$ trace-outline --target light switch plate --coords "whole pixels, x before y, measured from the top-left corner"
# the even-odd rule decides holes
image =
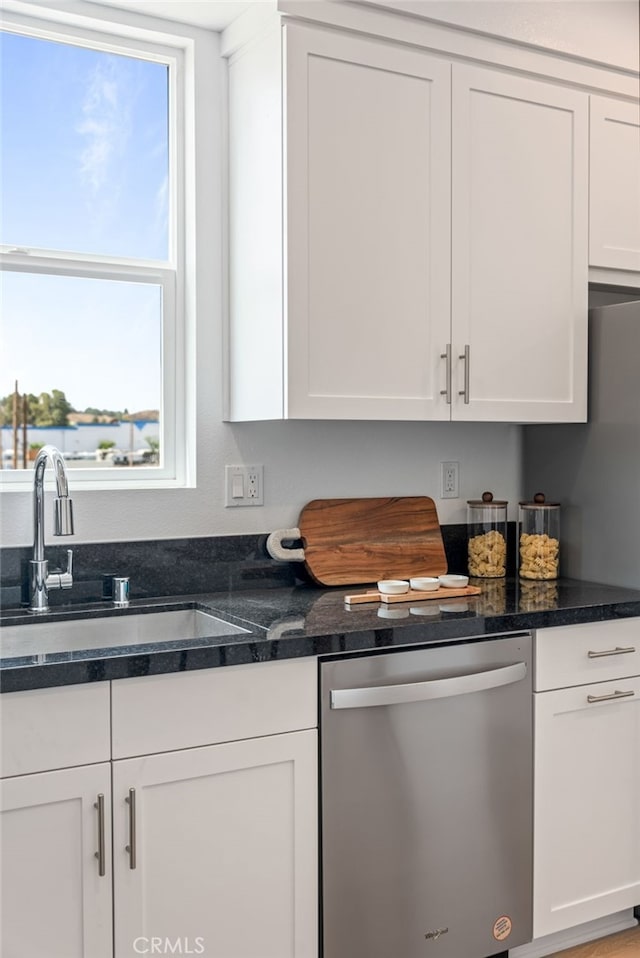
[[[248,506],[260,506],[264,504],[263,495],[263,465],[225,465],[225,507]]]

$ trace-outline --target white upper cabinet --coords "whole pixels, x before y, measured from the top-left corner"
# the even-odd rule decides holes
[[[588,99],[582,93],[493,70],[453,64],[453,214],[452,333],[455,369],[453,418],[477,421],[561,422],[586,420],[588,167]]]
[[[589,263],[594,267],[640,272],[640,104],[593,96],[590,99],[590,228]]]
[[[450,418],[443,396],[444,362],[440,357],[450,336],[450,64],[409,49],[294,24],[283,27],[284,102],[282,119],[285,154],[282,160],[279,118],[281,34],[274,32],[230,64],[231,346],[230,418],[413,419]]]
[[[229,64],[230,221],[228,419],[320,419],[534,421],[579,421],[586,418],[586,383],[588,180],[588,95],[490,69],[474,68],[384,40],[288,22],[273,28],[231,56]]]

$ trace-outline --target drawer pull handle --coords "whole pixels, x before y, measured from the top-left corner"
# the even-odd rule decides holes
[[[135,869],[137,864],[136,857],[136,793],[135,788],[130,788],[128,797],[124,800],[129,806],[129,843],[126,847],[126,851],[129,853],[130,861],[129,865],[130,869]]]
[[[459,359],[464,361],[464,390],[459,391],[459,395],[464,397],[464,404],[469,404],[470,400],[469,386],[470,386],[470,345],[465,345],[463,354],[459,355]]]
[[[95,853],[95,856],[98,860],[98,873],[100,877],[104,877],[106,873],[105,858],[105,828],[104,805],[104,794],[100,793],[97,796],[97,801],[93,806],[97,809],[98,817],[98,849]]]
[[[445,390],[441,390],[440,394],[445,396],[447,405],[452,403],[452,345],[447,343],[445,353],[441,354],[440,358],[446,360],[445,385],[446,386]]]
[[[601,651],[588,651],[588,658],[597,658],[615,655],[636,653],[636,647],[617,647],[613,649]]]
[[[587,700],[589,704],[600,702],[609,701],[632,697],[636,694],[633,690],[629,691],[621,691],[617,690],[612,693],[599,696],[587,695]]]

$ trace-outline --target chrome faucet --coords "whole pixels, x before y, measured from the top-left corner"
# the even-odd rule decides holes
[[[30,611],[34,613],[48,612],[48,590],[53,589],[67,589],[73,586],[72,567],[72,550],[67,550],[67,569],[48,572],[48,561],[44,556],[44,475],[48,459],[54,468],[58,496],[54,499],[54,536],[74,535],[72,501],[69,497],[66,473],[63,457],[57,448],[51,445],[45,445],[38,452],[34,466],[33,506],[34,510],[34,537],[33,558],[30,562],[30,579],[29,583]]]

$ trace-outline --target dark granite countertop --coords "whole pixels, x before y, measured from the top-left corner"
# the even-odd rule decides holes
[[[36,630],[41,622],[113,615],[115,628],[118,616],[141,612],[199,607],[247,630],[243,633],[212,638],[183,639],[99,649],[76,649],[0,659],[0,688],[4,692],[299,657],[358,652],[421,644],[453,642],[486,635],[640,616],[640,591],[567,579],[548,582],[526,582],[511,578],[499,580],[474,580],[483,590],[478,597],[429,600],[386,607],[376,604],[346,607],[344,595],[366,590],[362,587],[319,589],[308,585],[134,600],[128,610],[115,610],[110,603],[62,606],[34,622],[34,617],[24,609],[4,610],[0,626],[20,625]]]

